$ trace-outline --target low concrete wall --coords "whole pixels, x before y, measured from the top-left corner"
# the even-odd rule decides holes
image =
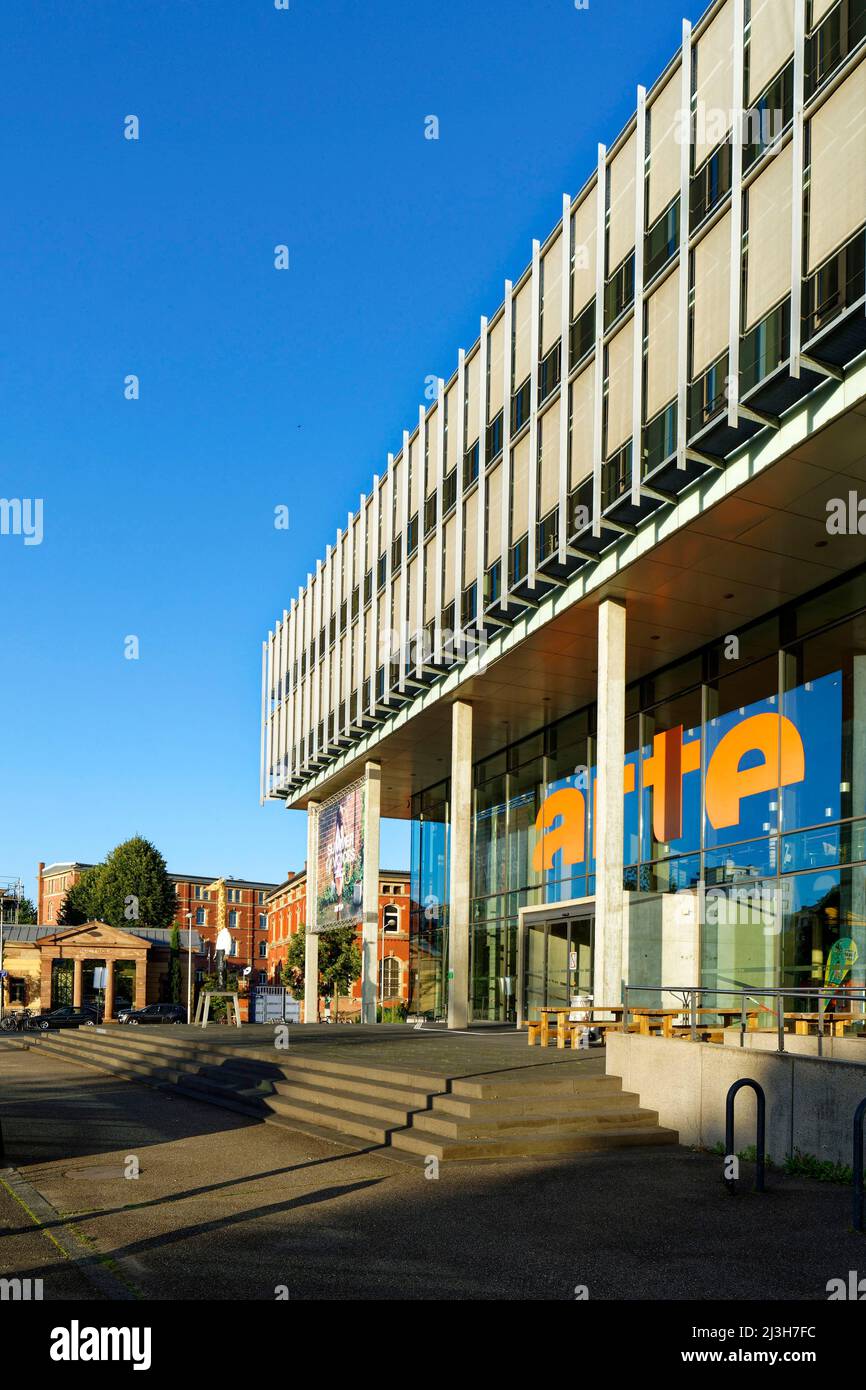
[[[642,1106],[658,1111],[660,1124],[678,1130],[681,1144],[711,1147],[725,1140],[725,1099],[732,1082],[748,1076],[760,1083],[766,1095],[766,1151],[778,1163],[797,1149],[827,1161],[850,1164],[853,1114],[858,1103],[866,1096],[866,1065],[799,1055],[771,1053],[758,1048],[743,1048],[691,1042],[687,1040],[608,1033],[606,1049],[606,1073],[621,1077],[624,1090],[639,1094]],[[737,1151],[755,1143],[756,1099],[751,1089],[740,1091],[736,1104],[735,1142]]]
[[[826,1059],[858,1063],[866,1067],[866,1038],[853,1036],[841,1037],[825,1036],[822,1040],[822,1056]],[[785,1039],[785,1051],[793,1054],[818,1057],[818,1035],[800,1036],[786,1032]],[[777,1033],[773,1030],[747,1031],[743,1034],[745,1048],[773,1052],[777,1051]],[[726,1046],[740,1047],[740,1027],[733,1027],[725,1030],[724,1039]]]

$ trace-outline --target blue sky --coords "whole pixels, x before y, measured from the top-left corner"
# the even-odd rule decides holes
[[[258,802],[261,640],[415,419],[428,373],[447,377],[502,293],[558,218],[562,191],[576,192],[593,168],[597,141],[611,142],[633,110],[637,83],[650,84],[679,44],[681,16],[696,19],[703,8],[678,0],[594,0],[580,12],[571,0],[367,0],[292,0],[288,12],[258,0],[3,0],[0,28],[5,68],[0,107],[4,193],[0,222],[4,311],[0,325],[0,497],[44,499],[43,543],[0,535],[4,677],[1,687],[0,875],[22,875],[32,896],[38,859],[96,859],[134,832],[155,840],[174,870],[278,880],[305,859],[305,816]],[[408,827],[383,825],[383,865],[408,865]],[[290,270],[274,270],[275,245],[289,245]],[[290,530],[273,529],[276,505],[289,505]],[[139,141],[123,138],[125,116],[139,116]],[[124,378],[139,375],[140,399],[124,399]],[[425,116],[440,119],[439,141],[424,139]],[[124,638],[139,638],[139,660],[124,659]]]

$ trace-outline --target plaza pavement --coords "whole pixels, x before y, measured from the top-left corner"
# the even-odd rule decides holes
[[[742,1193],[732,1200],[721,1183],[721,1159],[679,1148],[582,1155],[567,1159],[444,1166],[438,1179],[390,1158],[258,1123],[219,1108],[121,1080],[0,1040],[0,1116],[11,1173],[0,1187],[0,1277],[15,1273],[44,1279],[45,1298],[107,1297],[115,1280],[118,1296],[165,1300],[292,1299],[573,1300],[582,1285],[593,1299],[826,1299],[826,1281],[866,1267],[866,1242],[850,1229],[849,1189],[770,1173],[765,1197],[750,1193],[746,1168]],[[517,1051],[481,1034],[460,1044],[471,1065],[487,1070],[492,1047],[502,1062]],[[6,1190],[13,1178],[42,1201],[42,1225],[28,1229],[21,1206]],[[83,1278],[97,1266],[99,1283],[82,1296]],[[346,1046],[335,1028],[321,1049]],[[434,1047],[455,1049],[455,1038],[443,1035]],[[382,1038],[368,1044],[371,1057],[389,1044]],[[78,1262],[59,1256],[52,1234]]]

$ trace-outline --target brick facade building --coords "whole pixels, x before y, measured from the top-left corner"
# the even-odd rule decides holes
[[[226,923],[236,945],[228,961],[234,970],[252,966],[252,983],[265,983],[267,976],[267,919],[265,900],[277,887],[274,883],[233,879],[227,881]],[[218,926],[216,893],[209,889],[219,875],[203,876],[169,873],[177,894],[176,925],[184,931],[191,925],[201,938],[207,958],[208,949],[214,953]],[[90,865],[79,862],[59,862],[48,865],[39,864],[38,877],[37,920],[40,925],[55,925],[66,894]],[[130,930],[135,931],[137,924],[131,921]]]
[[[379,877],[379,925],[378,976],[380,983],[380,999],[386,1004],[400,1002],[409,1003],[409,958],[410,876],[408,870],[381,870]],[[270,894],[265,903],[267,914],[267,979],[270,984],[280,983],[278,968],[283,969],[291,939],[306,922],[306,876],[303,870],[289,877]],[[360,1008],[361,982],[358,978],[347,1001],[347,1013]],[[358,942],[360,947],[362,928],[358,927]]]

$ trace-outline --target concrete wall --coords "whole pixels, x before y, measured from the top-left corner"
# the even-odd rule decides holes
[[[658,1111],[660,1124],[678,1130],[681,1144],[710,1147],[725,1140],[725,1099],[732,1082],[750,1076],[763,1087],[767,1103],[766,1153],[779,1163],[796,1149],[824,1160],[851,1164],[852,1125],[855,1108],[866,1095],[866,1065],[674,1039],[608,1034],[606,1072],[622,1078],[623,1089],[639,1094],[642,1105]],[[735,1145],[737,1152],[755,1142],[756,1100],[751,1089],[738,1094],[736,1106]]]

